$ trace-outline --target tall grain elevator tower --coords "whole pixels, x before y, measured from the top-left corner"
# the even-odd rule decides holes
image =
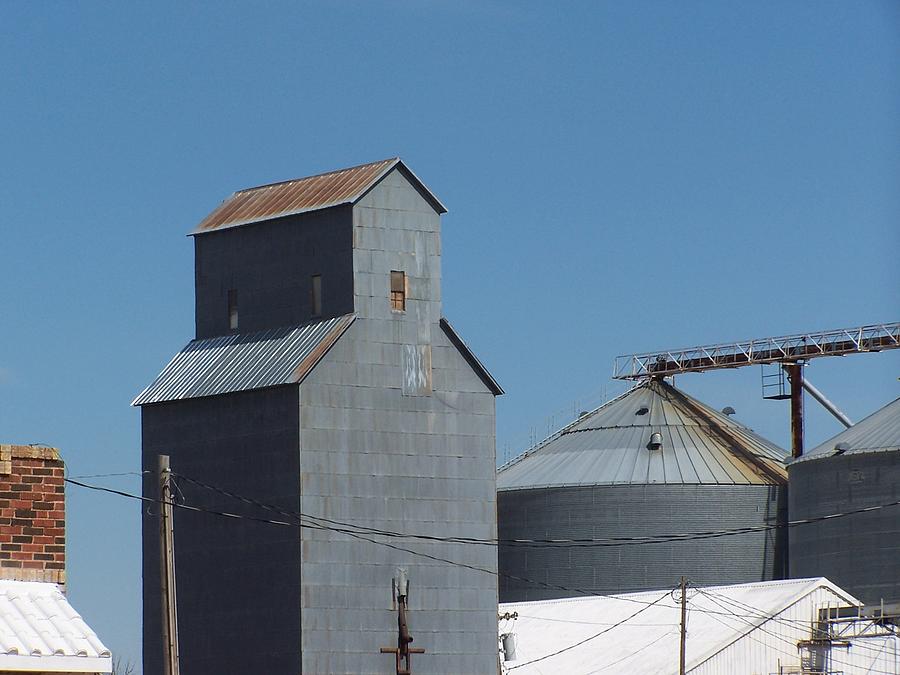
[[[442,316],[440,217],[447,209],[398,158],[347,169],[234,193],[192,231],[195,248],[196,335],[135,400],[142,412],[144,495],[157,496],[157,455],[170,454],[179,500],[212,511],[227,511],[248,517],[231,519],[200,511],[176,510],[175,536],[178,618],[183,674],[399,673],[394,655],[380,650],[397,646],[399,609],[403,605],[414,648],[413,673],[496,673],[497,548],[384,536],[357,528],[448,537],[496,538],[495,401],[503,391]],[[144,675],[162,674],[159,554],[156,508],[143,516]],[[229,492],[310,517],[305,528],[259,522],[291,519],[229,496]],[[445,561],[486,569],[489,574]]]

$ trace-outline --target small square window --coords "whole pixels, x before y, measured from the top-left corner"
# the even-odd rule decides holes
[[[238,327],[238,299],[237,290],[232,289],[227,292],[228,321],[230,330],[236,330]]]
[[[401,271],[390,271],[390,291],[391,309],[395,311],[405,311],[406,305],[406,279],[405,272]]]
[[[321,316],[322,312],[322,292],[321,275],[313,275],[311,278],[311,304],[312,316]]]

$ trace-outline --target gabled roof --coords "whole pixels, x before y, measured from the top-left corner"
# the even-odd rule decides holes
[[[0,580],[0,672],[27,671],[81,673],[107,673],[111,671],[111,654],[98,637],[71,606],[56,584],[50,583]]]
[[[202,397],[301,382],[330,348],[354,321],[355,315],[350,314],[299,326],[265,330],[246,334],[232,334],[206,339],[193,340],[175,355],[153,382],[136,397],[132,405],[142,405],[176,400]]]
[[[245,189],[235,192],[205,218],[191,234],[197,234],[348,204],[354,204],[395,168],[399,169],[420,191],[439,214],[448,211],[440,201],[398,157],[388,159],[302,178]]]
[[[792,464],[808,460],[829,457],[839,454],[857,454],[900,450],[900,397],[864,419],[848,428],[791,462]],[[839,444],[846,444],[846,448],[840,451],[835,448]]]
[[[680,628],[680,601],[670,589],[612,596],[597,596],[500,604],[500,614],[518,613],[515,622],[501,621],[500,632],[515,632],[517,659],[506,664],[518,675],[612,673],[628,673],[632,675],[675,675],[678,671]],[[716,656],[726,657],[728,662],[718,661],[716,672],[773,672],[760,669],[760,663],[747,664],[748,650],[733,650],[728,660],[724,650],[744,638],[753,649],[753,658],[758,659],[768,651],[769,660],[796,656],[796,641],[809,638],[808,619],[819,606],[830,600],[832,604],[858,605],[859,601],[823,577],[690,589],[688,597],[688,638],[686,642],[686,671],[690,672]],[[799,603],[804,603],[801,621],[765,621]]]
[[[641,484],[783,484],[787,480],[783,462],[787,453],[729,417],[696,400],[662,380],[650,379],[567,426],[530,451],[500,468],[497,478],[498,491],[563,486]],[[652,433],[659,433],[661,444],[657,449],[649,447]]]
[[[440,326],[448,338],[479,377],[482,381],[495,396],[499,396],[505,393],[503,389],[486,368],[466,344],[445,317],[440,318]]]

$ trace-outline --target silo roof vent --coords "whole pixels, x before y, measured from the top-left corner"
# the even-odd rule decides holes
[[[661,449],[662,445],[662,434],[658,432],[653,432],[650,437],[648,448],[652,450],[657,450]]]

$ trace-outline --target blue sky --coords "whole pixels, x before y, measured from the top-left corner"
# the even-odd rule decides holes
[[[900,4],[889,2],[690,2],[554,3],[347,0],[297,3],[5,3],[0,6],[0,205],[0,441],[60,446],[72,475],[136,471],[139,465],[140,415],[128,403],[193,331],[191,227],[235,189],[400,155],[449,207],[444,220],[444,311],[509,393],[498,402],[498,456],[519,453],[534,438],[625,388],[609,379],[616,354],[897,320],[900,241]],[[139,507],[129,501],[68,488],[70,599],[107,643],[129,660],[140,661]],[[814,361],[807,375],[855,420],[898,396],[899,352]],[[715,406],[733,405],[738,418],[783,446],[790,443],[787,404],[761,400],[758,369],[678,377],[677,385]],[[820,442],[841,428],[809,401],[808,444]],[[95,479],[97,483],[138,490],[135,476]]]

